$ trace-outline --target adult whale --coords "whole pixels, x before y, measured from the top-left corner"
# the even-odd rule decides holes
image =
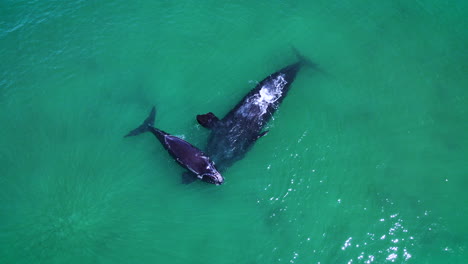
[[[182,139],[174,136],[154,127],[155,112],[155,107],[153,107],[149,115],[140,126],[128,133],[125,137],[134,136],[150,131],[161,143],[169,153],[182,167],[186,168],[189,172],[184,173],[182,178],[184,183],[188,183],[193,181],[198,178],[206,182],[218,185],[222,184],[224,180],[223,178],[214,165],[213,161],[199,149]]]
[[[315,64],[294,50],[299,60],[294,63],[289,65],[270,75],[263,80],[242,99],[224,118],[220,119],[211,112],[203,115],[197,115],[197,121],[203,126],[211,130],[207,144],[206,151],[212,160],[217,164],[217,168],[222,171],[229,167],[244,156],[257,140],[269,132],[263,130],[265,126],[272,116],[287,94],[293,81],[302,67],[306,65],[317,68]]]

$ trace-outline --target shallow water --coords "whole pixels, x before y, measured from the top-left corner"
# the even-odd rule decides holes
[[[393,263],[464,263],[468,259],[467,158],[468,33],[467,26],[468,2],[416,1],[360,1],[210,1],[202,4],[198,1],[2,1],[0,6],[0,122],[3,128],[0,133],[0,263]],[[129,138],[121,137],[144,119],[152,105],[157,106],[156,126],[202,147],[209,133],[196,123],[195,115],[211,111],[222,117],[261,79],[295,60],[291,45],[320,65],[321,72],[307,69],[300,72],[287,97],[269,125],[269,134],[260,139],[247,156],[224,173],[226,183],[219,187],[200,182],[189,185],[180,184],[181,169],[150,134]]]

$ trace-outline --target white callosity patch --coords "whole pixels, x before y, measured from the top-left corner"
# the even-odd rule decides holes
[[[288,82],[284,79],[284,74],[280,74],[275,78],[268,82],[260,89],[258,93],[254,94],[251,98],[248,99],[248,103],[250,103],[255,106],[259,107],[260,112],[260,116],[266,113],[269,106],[278,100],[281,96],[283,92],[283,89]],[[247,109],[243,109],[242,114],[249,114]]]

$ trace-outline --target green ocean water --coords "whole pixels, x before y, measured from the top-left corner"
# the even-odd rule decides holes
[[[1,0],[0,5],[0,213],[0,263],[290,263],[468,263],[468,117],[468,1],[80,1],[19,1]],[[269,134],[260,139],[247,156],[224,173],[225,185],[215,186],[201,182],[185,185],[180,183],[183,169],[174,162],[151,134],[124,139],[123,135],[141,123],[153,105],[157,107],[156,126],[203,148],[209,132],[198,125],[194,116],[211,111],[222,117],[261,79],[296,60],[291,45],[320,66],[321,71],[305,69],[300,72],[287,97],[268,126]]]

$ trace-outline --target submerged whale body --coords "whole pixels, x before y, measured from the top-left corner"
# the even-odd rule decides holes
[[[299,61],[283,68],[267,77],[259,83],[227,114],[224,118],[220,119],[210,112],[206,114],[197,116],[197,121],[203,126],[211,130],[207,144],[206,151],[212,160],[217,164],[217,168],[222,171],[229,167],[242,158],[259,138],[267,134],[263,129],[287,94],[291,85],[300,69],[305,65],[316,67],[312,62],[301,56],[296,51]]]
[[[218,185],[223,183],[224,179],[223,178],[214,165],[213,161],[199,149],[189,143],[188,142],[154,127],[155,112],[155,107],[153,107],[149,115],[141,125],[137,128],[128,133],[125,137],[135,136],[145,132],[151,132],[161,143],[169,153],[182,167],[186,168],[189,172],[184,173],[183,178],[183,182],[186,183],[192,182],[198,178],[206,182]]]

